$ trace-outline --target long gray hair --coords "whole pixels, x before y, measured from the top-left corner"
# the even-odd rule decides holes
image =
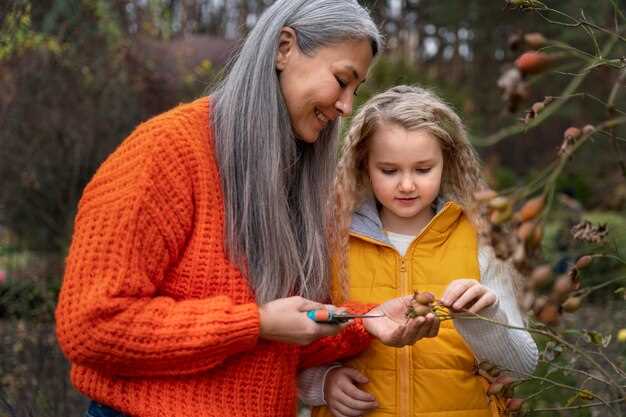
[[[339,130],[337,120],[324,128],[314,145],[297,140],[291,126],[288,111],[281,92],[275,62],[281,29],[286,26],[295,30],[298,46],[304,54],[313,55],[317,48],[349,40],[370,40],[374,56],[380,48],[381,38],[367,11],[354,0],[278,0],[262,14],[239,51],[227,76],[213,94],[215,143],[225,201],[226,242],[229,258],[246,273],[259,303],[291,295],[299,295],[316,300],[327,300],[329,295],[329,262],[326,230],[327,204],[335,167]]]

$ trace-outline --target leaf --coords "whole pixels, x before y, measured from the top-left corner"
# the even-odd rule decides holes
[[[607,347],[611,340],[612,336],[611,334],[606,335],[606,336],[599,332],[595,331],[583,331],[583,339],[589,343],[592,343],[598,346],[602,346],[603,348]]]
[[[593,394],[590,390],[586,389],[582,389],[577,395],[579,396],[579,398],[585,401],[590,401],[594,399],[594,395]]]

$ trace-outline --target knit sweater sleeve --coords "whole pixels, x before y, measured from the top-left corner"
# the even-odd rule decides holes
[[[335,336],[322,338],[306,346],[302,347],[301,351],[299,369],[312,367],[325,364],[355,356],[364,351],[370,344],[372,337],[364,327],[362,319],[354,319],[342,332]],[[348,302],[340,306],[352,312],[362,314],[372,309],[374,305],[352,302]]]
[[[471,320],[455,319],[454,324],[457,330],[463,337],[479,361],[488,361],[517,376],[534,373],[538,359],[538,350],[536,344],[530,334],[524,330],[512,329],[482,320]],[[481,275],[481,284],[492,290],[496,295],[498,300],[496,304],[484,310],[480,314],[492,320],[523,328],[525,324],[517,302],[512,281],[514,271],[504,262],[496,258],[491,247],[479,247],[479,263]]]
[[[198,373],[219,365],[228,357],[255,348],[259,333],[258,307],[253,303],[236,305],[229,296],[178,299],[160,293],[168,271],[182,255],[193,223],[192,185],[185,165],[191,151],[180,144],[167,131],[147,122],[139,127],[101,167],[86,188],[80,203],[56,314],[58,340],[66,356],[74,363],[122,376],[174,376]]]

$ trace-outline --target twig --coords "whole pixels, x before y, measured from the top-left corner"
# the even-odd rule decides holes
[[[607,106],[607,111],[609,118],[615,117],[615,109],[614,105],[618,92],[626,77],[626,67],[620,73],[613,85],[608,99]],[[615,128],[613,127],[609,129],[611,141],[618,160],[618,164],[621,169],[623,177],[626,178],[626,164],[623,159],[621,154],[621,150],[615,138]]]
[[[509,324],[500,322],[465,310],[463,314],[450,313],[456,319],[477,319],[487,321],[510,329],[526,331],[542,335],[552,339],[567,348],[583,357],[593,365],[611,384],[610,385],[616,389],[620,393],[622,397],[625,397],[623,388],[613,380],[612,376],[606,372],[604,368],[592,357],[586,352],[553,333],[548,331],[518,326],[514,326]]]
[[[560,366],[544,360],[539,361],[547,364],[551,367],[559,370],[578,373],[586,376],[589,378],[608,385],[612,385],[611,384],[610,382],[584,371],[575,368],[571,368]]]
[[[522,124],[506,127],[482,140],[473,139],[473,143],[477,146],[490,146],[510,136],[531,130],[536,127],[553,114],[565,103],[570,96],[572,96],[589,73],[589,70],[572,79],[561,95],[562,98],[556,100],[548,106],[528,124]],[[613,47],[618,39],[612,37],[605,45],[602,51],[602,55],[606,55]]]
[[[607,404],[612,404],[622,402],[624,401],[624,398],[620,398],[618,399],[612,400],[604,402],[600,402],[584,404],[576,406],[565,407],[545,408],[539,408],[528,411],[531,413],[536,412],[552,412],[556,411],[575,410],[579,409],[590,408]]]
[[[517,373],[525,376],[530,379],[542,381],[546,382],[558,387],[591,396],[599,401],[604,405],[610,410],[614,411],[610,406],[608,401],[599,396],[593,392],[589,390],[571,386],[557,382],[551,379],[524,373],[518,371]],[[623,395],[620,400],[623,401],[624,397]]]

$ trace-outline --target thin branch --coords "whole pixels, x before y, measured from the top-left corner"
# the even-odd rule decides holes
[[[530,413],[539,412],[557,412],[569,410],[573,410],[589,408],[600,406],[608,404],[613,404],[623,402],[625,398],[618,398],[620,399],[611,400],[604,402],[599,402],[584,404],[576,406],[563,407],[547,408],[541,408],[533,409],[529,411]]]
[[[490,146],[510,136],[528,131],[536,127],[553,114],[566,102],[568,97],[572,96],[590,72],[586,72],[574,78],[565,89],[559,99],[549,105],[536,117],[529,123],[525,125],[521,124],[506,127],[482,140],[478,140],[474,138],[473,143],[477,146]],[[614,37],[606,43],[602,51],[603,56],[608,54],[618,40]]]
[[[626,77],[626,67],[620,73],[613,85],[610,93],[607,105],[607,110],[609,117],[614,117],[615,113],[614,105],[618,92],[624,81]],[[622,172],[623,177],[626,178],[626,164],[623,159],[621,154],[621,150],[616,140],[615,128],[609,128],[611,142],[616,155],[617,160]]]
[[[554,24],[562,26],[575,28],[576,27],[588,27],[596,30],[616,37],[621,40],[626,42],[626,38],[625,38],[619,34],[619,31],[613,31],[602,27],[586,20],[580,20],[569,15],[568,14],[558,10],[550,8],[544,5],[545,8],[543,10],[557,14],[562,16],[572,21],[572,23],[565,22],[553,20],[545,16],[541,13],[541,9],[536,9],[538,14],[548,22]]]
[[[587,389],[583,389],[576,387],[568,385],[546,378],[534,375],[521,372],[518,371],[519,374],[524,376],[530,379],[541,381],[549,383],[557,387],[573,391],[587,395],[591,396],[599,401],[600,401],[599,405],[605,405],[609,410],[614,411],[610,405],[608,400],[606,400],[593,392]],[[620,401],[623,401],[624,396],[620,397]]]
[[[456,319],[478,319],[493,323],[510,329],[527,331],[545,336],[568,348],[579,355],[583,357],[593,365],[607,380],[611,382],[611,386],[615,388],[620,393],[622,397],[626,396],[622,387],[614,381],[611,375],[607,373],[605,369],[592,357],[586,352],[571,343],[568,342],[561,337],[549,331],[519,326],[515,326],[485,317],[478,314],[469,312],[469,310],[464,310],[463,314],[453,313],[450,314]]]
[[[570,372],[579,373],[579,374],[587,376],[589,378],[608,385],[612,385],[611,384],[610,382],[579,369],[560,366],[544,360],[539,361],[547,364],[551,367],[560,370]]]

